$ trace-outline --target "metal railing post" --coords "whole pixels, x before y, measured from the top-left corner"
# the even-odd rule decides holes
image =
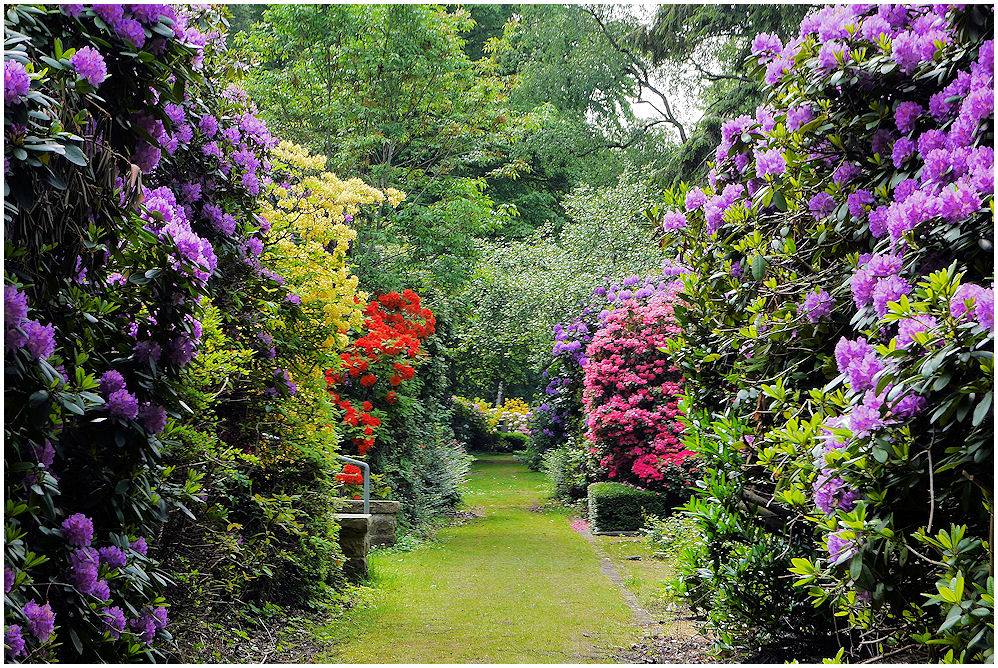
[[[370,503],[369,499],[370,489],[370,466],[365,462],[340,454],[335,455],[340,459],[361,467],[363,471],[363,502],[364,514],[370,514]]]

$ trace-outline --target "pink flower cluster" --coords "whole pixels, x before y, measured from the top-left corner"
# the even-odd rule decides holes
[[[586,417],[587,436],[602,455],[601,464],[613,479],[631,479],[650,485],[663,479],[663,469],[670,464],[678,464],[692,454],[681,444],[682,426],[676,419],[679,414],[678,402],[682,380],[671,361],[660,349],[666,346],[668,339],[680,331],[675,322],[672,303],[679,288],[675,285],[669,290],[655,295],[646,303],[629,300],[604,315],[601,326],[585,351],[590,362],[586,367],[583,385],[583,404]]]

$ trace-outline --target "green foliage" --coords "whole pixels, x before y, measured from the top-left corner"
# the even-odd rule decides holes
[[[523,451],[528,445],[531,439],[527,434],[515,433],[498,432],[497,435],[499,440],[496,452],[514,452]]]
[[[554,337],[552,327],[557,323],[570,321],[592,297],[592,289],[607,276],[643,273],[657,268],[663,256],[658,249],[645,243],[653,232],[642,212],[656,197],[640,175],[628,172],[612,187],[579,186],[563,201],[570,218],[559,231],[549,225],[525,240],[484,245],[476,271],[463,294],[470,307],[456,331],[460,342],[455,366],[461,380],[459,391],[466,396],[490,395],[501,381],[513,392],[535,387],[540,379],[535,369],[547,362]]]
[[[586,449],[570,441],[569,442],[548,450],[541,456],[543,469],[553,484],[553,497],[565,501],[575,501],[586,497],[590,480],[594,473],[594,465]]]
[[[645,515],[664,516],[672,512],[674,499],[667,495],[660,494],[625,484],[613,482],[598,482],[588,486],[588,503],[589,517],[593,530],[598,532],[621,531],[637,531],[643,524]]]
[[[766,642],[815,641],[820,636],[857,657],[901,647],[915,639],[930,658],[949,657],[980,661],[990,657],[990,622],[977,623],[971,610],[988,611],[993,461],[993,333],[989,319],[962,317],[958,288],[993,282],[993,204],[990,185],[973,192],[973,204],[955,214],[898,215],[905,182],[922,194],[965,188],[949,181],[934,186],[925,154],[903,162],[874,140],[900,130],[894,114],[904,101],[927,109],[930,98],[962,72],[977,71],[981,87],[991,87],[990,53],[975,61],[991,15],[971,7],[944,15],[952,40],[933,58],[904,73],[888,40],[870,41],[853,34],[853,61],[823,70],[818,64],[819,41],[806,37],[789,73],[767,92],[772,129],[751,120],[721,145],[707,197],[729,187],[747,186],[747,196],[710,223],[704,210],[690,210],[687,228],[670,239],[681,262],[697,271],[686,278],[685,305],[675,309],[684,331],[670,349],[687,379],[687,445],[702,454],[710,471],[689,510],[706,531],[706,547],[690,554],[684,576],[693,604],[704,612],[726,648],[757,649]],[[890,274],[905,292],[875,307],[861,295],[862,268],[871,254],[904,258]],[[964,140],[956,136],[961,120],[938,122],[939,115],[922,115],[915,139],[946,132],[970,152],[993,142],[993,119],[987,107]],[[959,560],[925,537],[951,525],[964,526],[965,551]],[[848,369],[848,345],[861,339],[877,367],[866,380]],[[786,160],[786,174],[759,174],[758,144],[763,139]],[[819,288],[828,294],[829,313],[812,319],[804,301]],[[933,324],[904,342],[898,327],[928,316]],[[788,113],[809,105],[815,118],[792,131]],[[841,487],[832,502],[822,497],[829,479]],[[832,202],[824,215],[809,204],[815,196]],[[953,590],[964,577],[960,601],[941,602]],[[834,170],[849,162],[856,172],[848,180]],[[871,203],[857,208],[853,194],[869,192]],[[741,153],[750,159],[743,175],[733,168]],[[893,221],[891,230],[878,230],[877,213]],[[817,145],[827,146],[826,160],[814,160]],[[763,77],[764,63],[752,66],[752,76]]]

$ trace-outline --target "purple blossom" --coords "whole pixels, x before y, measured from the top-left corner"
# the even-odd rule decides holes
[[[857,219],[861,219],[865,217],[867,212],[865,206],[873,202],[873,196],[871,192],[862,189],[856,191],[848,196],[847,203],[850,214]]]
[[[33,360],[47,359],[54,354],[55,348],[54,328],[52,324],[47,325],[43,325],[37,321],[31,320],[27,320],[22,323],[21,327],[26,337],[25,346]]]
[[[161,158],[161,150],[145,141],[141,141],[137,144],[135,153],[131,159],[132,163],[139,167],[144,174],[148,174],[154,171],[158,165]]]
[[[64,520],[61,525],[63,530],[64,537],[69,545],[77,547],[86,547],[90,545],[92,540],[94,530],[92,520],[81,513],[77,513]]]
[[[922,396],[911,394],[903,397],[893,406],[892,413],[899,418],[904,419],[910,418],[921,413],[927,407],[927,400]]]
[[[39,606],[35,600],[31,600],[24,605],[23,612],[27,620],[27,625],[28,629],[39,641],[43,643],[47,641],[54,631],[55,621],[55,615],[47,601],[44,605]]]
[[[100,600],[105,602],[110,599],[110,588],[108,582],[105,580],[98,580],[91,588],[88,593]]]
[[[881,414],[880,409],[883,403],[883,399],[875,394],[872,389],[865,392],[863,403],[852,407],[847,416],[847,424],[854,437],[863,438],[887,425]]]
[[[14,571],[10,568],[5,566],[4,569],[4,592],[5,594],[10,592],[14,584],[16,575]]]
[[[833,562],[838,563],[845,561],[854,556],[859,550],[860,547],[857,539],[847,540],[842,537],[849,530],[841,530],[828,535],[827,540],[827,548]]]
[[[755,151],[756,173],[761,178],[771,175],[776,176],[783,175],[786,171],[786,161],[784,155],[776,149],[765,151]]]
[[[686,216],[679,212],[675,211],[670,211],[663,216],[662,223],[663,229],[666,231],[671,231],[683,228],[687,226],[687,220]]]
[[[25,641],[22,634],[22,626],[15,624],[11,624],[5,632],[5,637],[4,641],[5,647],[5,656],[10,659],[16,658],[21,655],[26,655],[25,645]]]
[[[123,389],[124,390],[118,390],[110,394],[107,403],[108,409],[111,416],[126,419],[134,419],[138,414],[138,401],[134,395]]]
[[[261,255],[263,248],[263,244],[261,240],[254,237],[250,238],[246,241],[246,248],[252,255],[257,256]]]
[[[962,320],[967,313],[971,312],[981,326],[993,331],[994,327],[993,319],[994,301],[993,289],[984,288],[975,284],[968,283],[960,286],[950,303],[950,314],[958,320]],[[971,302],[971,307],[967,306],[967,301]]]
[[[809,201],[809,209],[816,220],[819,220],[830,213],[835,207],[835,202],[833,197],[828,193],[822,191],[811,197]]]
[[[875,375],[884,369],[884,365],[877,355],[875,350],[863,337],[859,337],[855,342],[842,337],[836,346],[835,353],[836,360],[839,371],[846,375],[851,388],[855,393],[872,388],[874,384],[873,379]]]
[[[134,551],[143,556],[147,556],[147,551],[148,549],[146,541],[144,537],[139,537],[134,541],[130,543],[130,548]]]
[[[71,555],[72,564],[69,575],[70,579],[82,593],[91,593],[96,585],[98,580],[99,554],[94,548],[84,547],[73,551]]]
[[[121,373],[115,370],[109,370],[102,375],[99,382],[99,389],[103,394],[108,395],[112,393],[126,388],[126,383]]]
[[[159,344],[152,340],[144,340],[137,343],[133,348],[133,352],[136,360],[143,364],[154,363],[158,363],[161,353],[161,348]]]
[[[219,126],[218,119],[214,116],[206,113],[200,120],[198,126],[202,133],[204,133],[209,139],[213,139],[218,130]]]
[[[906,349],[910,344],[915,342],[914,335],[919,332],[922,332],[938,328],[938,322],[934,317],[926,315],[920,315],[913,318],[904,318],[898,322],[898,333],[896,339],[896,344],[899,349]]]
[[[782,42],[776,34],[760,33],[753,39],[751,46],[751,51],[753,56],[762,56],[775,57],[781,55],[783,48]],[[760,63],[764,59],[760,58]]]
[[[839,67],[841,63],[848,63],[851,57],[850,51],[848,47],[834,40],[824,42],[819,51],[818,58],[818,63],[820,68],[830,71]]]
[[[837,509],[849,512],[854,509],[855,503],[862,495],[856,490],[847,487],[843,479],[820,474],[813,486],[815,504],[825,515],[830,515]]]
[[[20,104],[22,102],[21,98],[29,92],[31,78],[23,64],[14,60],[5,60],[4,68],[5,78],[5,106]]]
[[[875,311],[878,316],[882,317],[888,312],[888,304],[891,302],[897,302],[901,297],[910,293],[913,287],[903,279],[897,276],[889,276],[879,280],[874,289],[872,295],[872,300]]]
[[[827,292],[820,288],[815,291],[808,293],[804,301],[799,307],[798,311],[805,314],[809,322],[816,323],[833,311],[834,301]]]
[[[64,14],[73,18],[77,18],[81,13],[84,7],[84,4],[63,4],[59,6],[61,10]]]
[[[4,288],[4,320],[7,327],[20,324],[27,316],[27,296],[13,285],[6,285]]]
[[[140,639],[147,644],[151,643],[154,640],[156,631],[156,624],[154,619],[150,613],[145,613],[140,618],[131,620],[130,625],[139,635]]]
[[[126,627],[126,619],[123,610],[117,606],[106,607],[101,610],[105,626],[113,639],[118,639]]]
[[[113,569],[118,568],[122,568],[126,565],[127,559],[125,554],[118,546],[106,546],[98,550],[100,562]]]
[[[166,628],[168,624],[168,611],[166,607],[158,606],[152,610],[152,614],[155,624],[158,629]]]
[[[786,115],[787,128],[795,132],[815,118],[814,111],[810,105],[805,104],[798,107],[788,109]]]
[[[900,168],[907,159],[913,154],[915,147],[914,141],[906,137],[902,137],[895,142],[892,151],[892,161],[896,169]]]
[[[952,166],[950,152],[943,148],[937,148],[930,151],[925,157],[925,163],[923,169],[923,180],[925,180],[939,183],[943,183],[943,178]]]
[[[915,122],[924,110],[921,106],[914,102],[906,101],[898,104],[894,114],[895,122],[900,133],[908,136],[914,127]]]
[[[861,169],[856,163],[845,162],[833,172],[833,181],[841,187],[847,183],[860,173]]]
[[[165,429],[167,418],[166,412],[163,407],[145,403],[139,411],[139,419],[144,429],[148,432],[154,434],[159,434]]]
[[[100,85],[107,77],[107,68],[102,55],[96,50],[88,46],[78,49],[70,59],[70,62],[76,70],[79,75],[87,80],[91,85],[96,86]]]

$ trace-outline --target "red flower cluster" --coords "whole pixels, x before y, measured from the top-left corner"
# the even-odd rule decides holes
[[[335,476],[336,480],[348,484],[363,484],[363,475],[360,468],[352,464],[346,464],[343,469],[343,471]]]
[[[384,380],[393,388],[415,376],[415,369],[410,361],[421,356],[421,341],[435,332],[435,319],[430,309],[422,307],[420,298],[414,291],[406,289],[401,294],[394,292],[380,295],[365,308],[364,334],[352,344],[349,350],[341,354],[341,370],[337,373],[329,369],[325,372],[327,385],[333,401],[345,412],[343,422],[348,428],[348,434],[362,456],[374,446],[376,429],[382,424],[380,418],[373,414],[375,404],[370,400],[382,397],[388,405],[396,403],[398,396],[394,389],[381,396],[379,381]],[[344,393],[353,395],[354,400],[363,399],[362,410],[356,410],[348,397],[342,397],[335,390],[342,386]]]

